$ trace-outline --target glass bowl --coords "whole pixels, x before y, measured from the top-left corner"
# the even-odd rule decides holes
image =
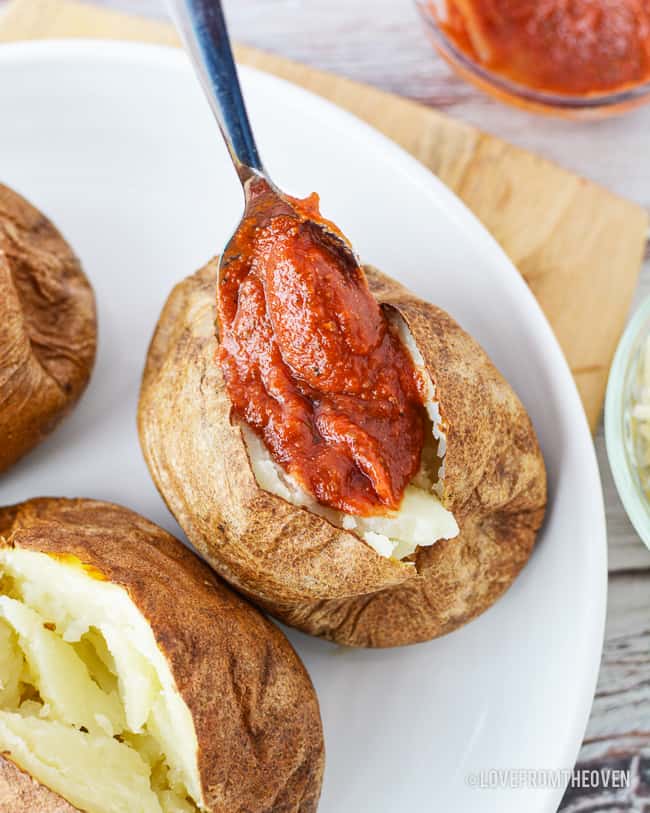
[[[624,507],[635,529],[645,544],[650,548],[650,492],[649,487],[650,467],[638,465],[638,450],[633,431],[632,407],[637,398],[641,383],[640,361],[643,348],[650,333],[650,296],[641,305],[629,323],[618,346],[610,372],[607,388],[605,407],[605,435],[607,452],[616,487]]]
[[[439,25],[434,6],[441,6],[446,0],[415,0],[429,36],[435,48],[454,70],[463,78],[499,100],[525,109],[568,118],[599,119],[624,112],[650,102],[650,81],[617,91],[576,96],[552,93],[530,88],[512,81],[491,71],[472,59],[453,42]]]

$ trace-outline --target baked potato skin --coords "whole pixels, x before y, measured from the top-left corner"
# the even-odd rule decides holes
[[[69,813],[77,813],[78,809],[72,806],[58,795],[35,781],[7,758],[0,756],[0,810],[15,813]]]
[[[212,571],[173,537],[137,514],[115,505],[87,500],[39,499],[0,510],[0,544],[61,556],[71,554],[115,584],[123,586],[152,627],[157,643],[167,658],[178,689],[193,716],[199,745],[199,768],[209,813],[310,813],[317,808],[323,772],[324,750],[318,702],[308,675],[283,633],[224,585]],[[6,807],[16,813],[67,811],[75,808],[60,806],[59,797],[47,791],[52,800],[44,798],[42,807]],[[17,768],[5,760],[0,765],[0,785],[11,795]],[[42,789],[22,774],[23,794],[40,793]],[[0,810],[8,799],[0,795]]]
[[[277,602],[290,604],[375,591],[411,578],[411,568],[379,556],[360,539],[305,511],[299,510],[257,486],[240,428],[230,423],[230,404],[216,356],[215,317],[215,263],[177,285],[165,305],[152,340],[143,379],[138,410],[138,424],[142,449],[157,487],[195,547],[211,562],[225,579],[266,604]]]
[[[93,367],[96,348],[96,312],[92,289],[69,245],[50,221],[23,198],[6,186],[0,185],[0,438],[0,473],[6,469],[40,442],[74,406],[85,388]]]
[[[477,343],[443,310],[422,301],[374,268],[365,268],[371,290],[386,309],[397,310],[408,325],[434,382],[447,437],[444,505],[453,511],[461,529],[459,537],[417,551],[416,568],[382,558],[357,538],[257,487],[239,428],[230,424],[230,407],[216,355],[218,345],[215,331],[217,259],[176,286],[163,310],[153,338],[143,377],[138,419],[142,449],[156,486],[192,542],[221,575],[279,619],[306,632],[347,645],[387,647],[420,642],[450,632],[484,611],[507,589],[530,556],[546,505],[546,477],[542,455],[530,419],[518,398]]]

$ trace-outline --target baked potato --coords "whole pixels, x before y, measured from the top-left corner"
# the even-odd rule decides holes
[[[45,216],[18,194],[7,187],[0,185],[0,439],[0,472],[6,469],[40,442],[74,406],[85,388],[94,365],[97,326],[93,292],[73,251],[55,227]]]
[[[406,493],[400,512],[386,521],[372,516],[368,522],[323,508],[288,481],[256,435],[234,418],[222,370],[217,362],[219,343],[215,329],[218,259],[177,285],[166,302],[153,337],[143,376],[138,416],[141,445],[149,470],[164,500],[196,548],[225,579],[282,621],[304,631],[345,645],[386,647],[421,642],[452,631],[488,608],[510,585],[530,556],[547,504],[545,468],[536,435],[523,405],[478,344],[442,309],[418,299],[398,283],[373,268],[364,267],[370,289],[409,350],[415,366],[430,383],[427,404],[431,433],[424,482]]]
[[[324,754],[318,703],[308,675],[284,635],[251,606],[227,588],[210,569],[173,537],[133,512],[114,505],[87,500],[38,499],[0,510],[0,810],[16,813],[61,813],[78,810],[94,813],[256,813],[316,811],[321,785]]]

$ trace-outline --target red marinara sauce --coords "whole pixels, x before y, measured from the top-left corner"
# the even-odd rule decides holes
[[[335,248],[320,224],[331,230],[337,228],[320,217],[316,194],[303,201],[291,199],[291,206],[284,206],[266,193],[262,182],[262,187],[229,249],[218,290],[219,357],[234,415],[245,422],[262,438],[273,459],[323,505],[362,516],[397,508],[406,486],[419,469],[426,422],[420,382],[410,356],[371,293],[361,267]]]
[[[446,20],[437,15],[442,29],[451,41],[475,62],[516,83],[542,91],[573,96],[585,96],[624,90],[650,80],[650,0],[445,0]]]

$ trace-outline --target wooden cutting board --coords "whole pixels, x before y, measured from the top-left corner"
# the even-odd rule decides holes
[[[520,270],[550,322],[570,363],[592,430],[600,417],[609,367],[629,309],[643,255],[648,229],[648,215],[643,209],[550,162],[417,103],[253,49],[239,47],[236,56],[241,62],[275,74],[325,97],[370,123],[419,159],[457,193],[487,227]],[[66,0],[14,0],[0,20],[0,42],[61,37],[94,37],[152,42],[179,45],[170,25],[133,17]]]

